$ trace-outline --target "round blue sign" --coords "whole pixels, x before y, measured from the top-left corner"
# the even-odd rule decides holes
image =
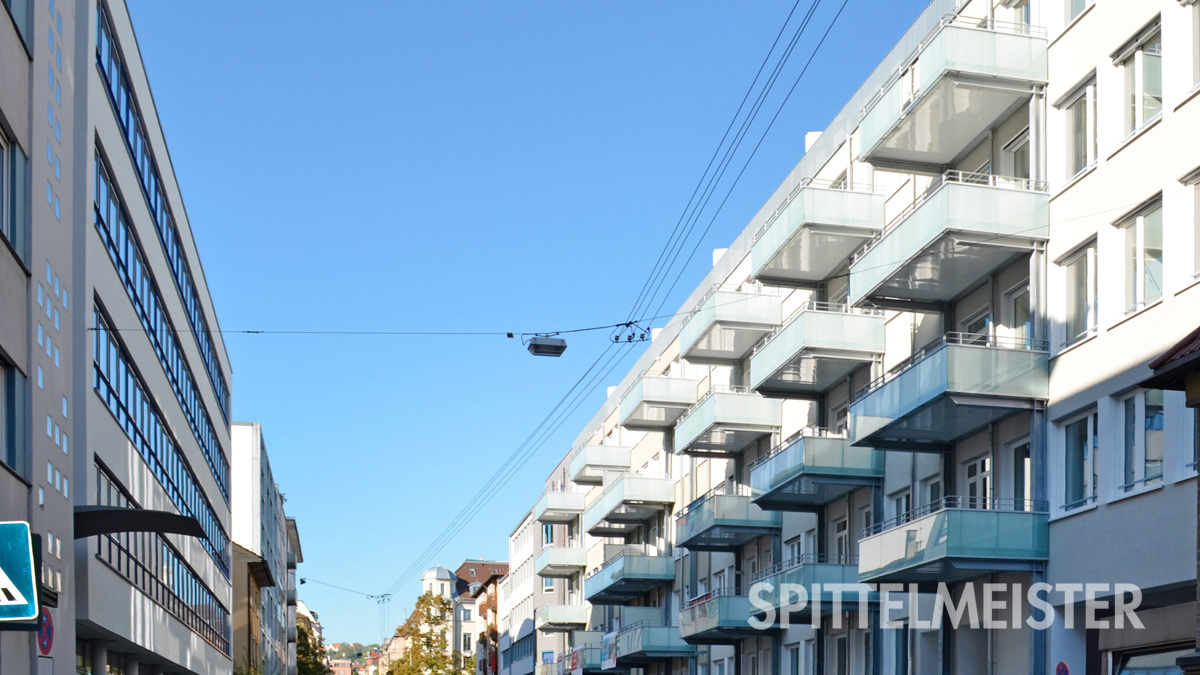
[[[1055,675],[1069,675],[1069,669],[1066,663],[1060,661],[1056,666],[1055,671]]]
[[[43,656],[48,656],[53,646],[54,631],[52,618],[49,608],[43,607],[42,609],[37,636],[37,640],[39,648]]]

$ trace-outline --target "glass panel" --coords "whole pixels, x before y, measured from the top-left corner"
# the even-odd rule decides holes
[[[1073,19],[1083,12],[1086,7],[1087,0],[1068,0],[1068,20]]]
[[[1027,142],[1022,144],[1013,151],[1013,177],[1025,179],[1030,178],[1030,162],[1029,145]]]
[[[1161,112],[1163,107],[1161,54],[1162,50],[1162,41],[1161,32],[1152,37],[1143,48],[1142,98],[1143,114],[1143,124],[1153,118]]]
[[[1140,103],[1137,88],[1137,81],[1136,56],[1128,59],[1123,65],[1125,84],[1125,96],[1126,100],[1125,109],[1125,129],[1127,133],[1136,130],[1139,124],[1138,115],[1138,110]]]
[[[1138,269],[1137,234],[1136,224],[1125,227],[1125,305],[1127,311],[1136,308],[1140,294]]]
[[[1087,317],[1087,254],[1079,256],[1067,265],[1066,296],[1067,315],[1066,320],[1066,342],[1071,343],[1088,332]]]
[[[1066,485],[1065,495],[1067,507],[1074,506],[1082,503],[1086,500],[1085,482],[1088,441],[1087,418],[1067,424],[1065,431],[1066,443]]]
[[[1144,254],[1144,302],[1149,303],[1161,297],[1162,293],[1163,241],[1162,224],[1162,208],[1158,207],[1145,215],[1142,219]]]
[[[1162,390],[1147,390],[1145,394],[1144,437],[1145,452],[1144,463],[1144,479],[1146,483],[1157,481],[1162,477],[1164,449],[1164,415],[1163,394]]]
[[[1123,485],[1127,488],[1136,482],[1136,463],[1135,459],[1136,445],[1136,397],[1130,397],[1124,401],[1124,422],[1123,431],[1124,453],[1124,480]]]
[[[1084,169],[1087,165],[1087,98],[1085,94],[1068,106],[1068,123],[1069,127],[1068,142],[1068,155],[1070,162],[1070,174],[1075,175]]]
[[[1182,675],[1183,671],[1176,663],[1177,658],[1193,654],[1193,648],[1176,648],[1169,651],[1162,651],[1154,653],[1122,656],[1116,674],[1121,675],[1150,674],[1159,675]]]

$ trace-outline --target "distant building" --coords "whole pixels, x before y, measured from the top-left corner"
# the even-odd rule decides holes
[[[333,675],[353,675],[353,665],[351,660],[347,659],[337,659],[331,661],[330,665]]]
[[[470,591],[476,601],[477,631],[475,648],[476,668],[476,675],[497,675],[499,671],[499,638],[498,627],[499,617],[498,610],[499,584],[508,571],[508,563],[487,566],[488,573],[485,577],[481,571],[478,577],[479,581],[470,584]]]

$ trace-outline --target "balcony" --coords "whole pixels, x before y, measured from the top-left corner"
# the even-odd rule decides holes
[[[758,629],[751,626],[750,619],[755,614],[749,596],[735,594],[728,589],[719,589],[689,601],[679,616],[679,636],[688,643],[695,645],[733,644],[742,639],[767,636],[766,628]]]
[[[684,322],[679,335],[681,355],[689,361],[697,363],[727,363],[737,361],[748,355],[756,343],[780,325],[782,318],[782,299],[780,295],[732,290],[713,290]]]
[[[752,443],[769,436],[781,425],[782,407],[779,400],[765,398],[740,387],[717,386],[687,412],[675,426],[674,452],[702,456],[726,456],[739,453]]]
[[[584,594],[587,601],[594,605],[622,605],[656,588],[671,583],[675,578],[675,562],[672,557],[656,555],[657,551],[649,547],[638,545],[606,547],[606,552],[610,552],[604,565],[584,580]]]
[[[297,568],[297,559],[296,555],[294,551],[288,551],[286,555],[286,569],[293,570]]]
[[[870,448],[852,447],[845,433],[807,427],[778,450],[756,462],[751,468],[751,487],[756,496],[754,502],[762,508],[774,511],[803,511],[814,512],[851,491],[878,483],[884,477],[885,459],[883,453]]]
[[[940,342],[920,352],[903,367],[877,380],[857,395],[850,408],[851,438],[854,445],[886,449],[942,451],[959,440],[1018,412],[1031,410],[1048,396],[1048,352],[1041,341],[999,339],[975,334],[950,333]]]
[[[912,165],[945,166],[953,164],[984,135],[1018,109],[1028,104],[1036,86],[1047,82],[1047,40],[1043,29],[1026,25],[995,22],[980,27],[981,20],[955,16],[949,17],[921,43],[914,65],[898,73],[866,107],[859,128],[860,157],[877,165],[904,168]]]
[[[586,493],[581,491],[556,491],[548,490],[540,496],[535,506],[535,516],[538,521],[545,524],[569,523],[575,521],[584,510]]]
[[[551,604],[537,608],[535,612],[535,628],[540,631],[549,632],[566,632],[585,629],[587,622],[587,608],[581,604]]]
[[[581,670],[586,673],[598,673],[602,671],[603,647],[600,642],[591,642],[586,644],[578,645],[571,651],[563,654],[564,660],[569,659],[565,670],[571,672]]]
[[[669,507],[675,502],[675,485],[672,479],[632,473],[611,474],[609,484],[598,498],[584,511],[583,522],[584,530],[594,536],[620,536]]]
[[[1048,559],[1048,509],[1046,503],[1025,500],[991,499],[948,496],[931,504],[875,526],[859,542],[859,579],[864,582],[883,583],[957,582],[992,573],[1035,569]]]
[[[286,598],[286,605],[291,606],[297,605],[297,590],[294,586],[287,588],[285,596]]]
[[[754,503],[750,489],[745,486],[721,486],[690,503],[676,518],[676,536],[677,546],[685,547],[693,551],[733,551],[760,536],[776,533],[782,528],[781,513],[766,511]]]
[[[620,424],[630,429],[651,431],[665,429],[673,426],[680,415],[696,402],[698,381],[667,377],[641,377],[630,389],[622,399],[619,405]]]
[[[696,655],[697,648],[681,639],[679,626],[655,624],[648,622],[641,622],[623,629],[612,638],[615,643],[615,664],[617,668],[640,667],[659,662],[663,659],[676,658],[686,658]]]
[[[535,559],[535,566],[536,574],[543,578],[565,578],[581,573],[586,566],[586,552],[583,548],[576,546],[550,546],[543,549]]]
[[[835,188],[828,184],[805,180],[756,235],[751,251],[751,277],[760,282],[783,286],[811,286],[830,277],[859,246],[882,230],[884,223],[884,198],[869,191]]]
[[[750,360],[750,388],[761,395],[786,398],[811,398],[817,396],[884,352],[884,315],[881,310],[852,308],[844,305],[812,301],[803,305],[784,323],[783,327],[755,350]]]
[[[868,301],[880,306],[896,306],[902,309],[914,303],[946,303],[958,298],[992,273],[1031,251],[1049,236],[1048,196],[1044,182],[990,175],[948,171],[890,224],[880,239],[855,258],[850,267],[849,303],[855,306]]]
[[[755,579],[751,588],[780,613],[786,605],[804,605],[800,608],[789,609],[789,623],[810,622],[814,611],[821,615],[833,613],[835,603],[839,603],[839,611],[859,611],[865,604],[876,603],[878,598],[868,585],[859,581],[858,565],[853,558],[810,554],[789,560],[761,572]],[[803,587],[807,603],[801,603],[796,587]],[[755,613],[764,613],[756,608]]]
[[[605,472],[623,472],[629,470],[631,448],[625,447],[587,444],[581,447],[572,456],[569,468],[571,480],[578,485],[601,485]]]

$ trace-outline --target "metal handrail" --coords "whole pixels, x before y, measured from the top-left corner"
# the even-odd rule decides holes
[[[767,462],[777,455],[789,449],[805,438],[824,438],[845,440],[849,438],[848,428],[838,430],[820,427],[810,426],[801,429],[776,445],[766,454],[758,458],[749,465],[751,470]]]
[[[835,554],[827,554],[807,553],[788,559],[759,571],[753,576],[752,581],[756,582],[768,577],[776,575],[804,565],[825,564],[850,565],[858,565],[858,559],[856,555],[848,554],[843,555]]]
[[[755,346],[750,355],[754,356],[771,343],[801,315],[807,312],[820,312],[850,315],[873,316],[885,316],[884,310],[877,308],[851,306],[848,302],[835,303],[813,300],[807,300],[790,313],[781,323],[779,327],[773,330]]]
[[[1047,501],[1006,498],[975,497],[948,495],[907,512],[864,528],[862,532],[863,537],[870,536],[908,523],[914,520],[945,510],[983,510],[1013,512],[1027,512],[1037,514],[1049,514],[1049,506]]]
[[[765,220],[752,237],[751,244],[755,243],[783,213],[799,193],[805,188],[814,187],[822,189],[838,190],[866,194],[880,194],[880,189],[872,184],[857,184],[848,182],[844,180],[834,180],[807,178],[802,178],[783,199],[781,203]]]
[[[712,600],[724,597],[734,597],[745,596],[745,593],[739,592],[737,588],[731,585],[723,585],[707,592],[693,597],[685,602],[683,608],[685,610],[704,604]]]
[[[676,424],[677,427],[686,419],[702,406],[705,402],[715,394],[720,393],[754,396],[759,397],[760,395],[750,390],[749,386],[741,385],[710,384],[709,390],[691,406],[677,419]]]
[[[644,544],[628,544],[622,546],[619,551],[605,559],[603,563],[584,578],[586,579],[594,576],[619,559],[628,555],[636,555],[649,556],[653,554],[650,545]],[[658,551],[656,546],[654,552]]]
[[[718,496],[735,496],[752,498],[759,495],[762,491],[755,491],[749,486],[742,483],[723,483],[697,497],[684,507],[676,516],[677,520],[698,508],[711,499]]]
[[[981,333],[949,332],[929,345],[918,350],[887,373],[873,380],[855,391],[852,400],[857,401],[911,369],[936,352],[946,346],[961,346],[1006,349],[1020,351],[1048,352],[1048,341],[1041,339],[1004,337]]]
[[[994,32],[1045,38],[1048,34],[1047,28],[1022,23],[998,21],[994,19],[967,17],[955,14],[944,15],[939,23],[925,38],[921,40],[908,57],[900,60],[895,70],[881,85],[878,90],[862,107],[860,117],[865,117],[882,98],[889,88],[896,83],[909,68],[918,61],[921,55],[945,27],[949,26]]]

